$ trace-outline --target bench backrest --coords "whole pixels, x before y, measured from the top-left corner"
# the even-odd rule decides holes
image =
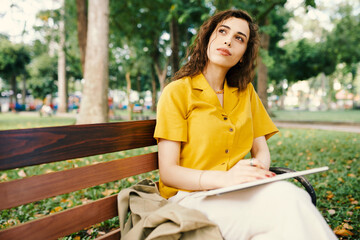
[[[5,170],[90,156],[155,145],[156,141],[153,137],[155,120],[138,121],[100,124],[79,125],[13,130],[0,131],[0,170]],[[157,152],[142,155],[66,170],[0,183],[0,210],[6,209],[86,188],[117,180],[157,169]],[[59,212],[0,231],[0,239],[55,239],[81,230],[95,224],[117,216],[116,195],[107,197]],[[119,233],[118,229],[98,239],[119,239]]]

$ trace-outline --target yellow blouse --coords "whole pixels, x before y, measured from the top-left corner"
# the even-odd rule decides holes
[[[159,100],[157,110],[157,121],[154,136],[157,140],[160,138],[175,141],[181,141],[180,160],[180,166],[202,170],[221,170],[225,171],[229,169],[246,156],[252,148],[253,139],[263,135],[267,139],[279,131],[276,127],[268,115],[253,87],[251,82],[244,91],[240,92],[237,88],[229,87],[225,80],[224,91],[224,101],[222,107],[216,94],[202,74],[193,77],[186,77],[172,82],[164,88],[163,92]],[[160,192],[163,197],[168,198],[176,194],[178,189],[164,185],[160,178],[159,187]]]

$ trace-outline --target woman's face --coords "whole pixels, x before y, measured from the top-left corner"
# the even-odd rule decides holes
[[[242,58],[246,50],[248,41],[250,36],[250,32],[249,27],[247,21],[239,18],[232,17],[225,20],[218,24],[218,25],[210,37],[208,46],[207,51],[207,55],[210,63],[224,68],[229,69],[238,63]]]

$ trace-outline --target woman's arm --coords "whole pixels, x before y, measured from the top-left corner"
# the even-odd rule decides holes
[[[216,179],[222,178],[225,172],[219,171],[205,171],[188,168],[183,167],[179,165],[180,150],[181,144],[180,142],[166,140],[164,139],[159,139],[158,145],[159,165],[159,169],[160,177],[165,185],[181,189],[188,190],[198,190],[213,189],[221,187],[221,184],[217,181],[213,181]]]
[[[253,146],[251,150],[251,153],[252,157],[258,160],[262,163],[264,168],[268,170],[270,167],[271,160],[270,158],[270,154],[267,143],[264,135],[260,137],[258,137],[253,140]]]
[[[186,190],[208,190],[247,182],[272,176],[272,173],[265,169],[261,162],[257,158],[254,162],[256,167],[250,166],[249,160],[241,160],[232,168],[228,171],[222,171],[198,170],[182,167],[179,163],[181,142],[159,139],[158,147],[159,157],[159,170],[161,179],[165,185]]]

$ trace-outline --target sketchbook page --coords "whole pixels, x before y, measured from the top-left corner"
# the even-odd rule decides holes
[[[274,177],[258,180],[237,185],[206,191],[200,192],[196,194],[196,197],[202,197],[207,196],[218,195],[230,192],[247,188],[264,184],[287,179],[295,177],[300,176],[316,173],[326,171],[329,169],[327,166],[323,166],[325,167],[322,167],[306,170],[294,172],[279,174]]]

